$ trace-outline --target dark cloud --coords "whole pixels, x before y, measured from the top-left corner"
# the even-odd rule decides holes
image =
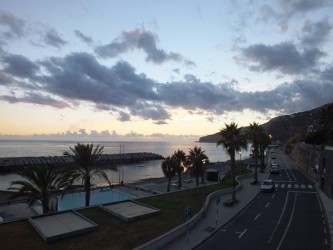
[[[1,60],[4,66],[4,72],[11,75],[25,78],[25,77],[29,78],[33,78],[36,73],[39,69],[39,65],[31,61],[25,57],[20,55],[5,55]]]
[[[325,54],[316,48],[306,49],[302,51],[298,50],[295,45],[291,43],[286,42],[270,46],[262,44],[258,44],[252,45],[246,48],[242,49],[242,55],[246,61],[254,62],[248,67],[253,71],[271,71],[275,70],[283,73],[292,75],[304,73],[318,65],[319,59]]]
[[[329,23],[327,19],[326,20],[317,22],[313,22],[310,20],[306,20],[303,26],[302,31],[302,35],[301,42],[303,46],[310,47],[310,48],[314,47],[318,47],[318,46],[323,44],[327,39],[329,34],[332,29],[332,25]]]
[[[94,50],[96,54],[103,58],[110,58],[115,57],[130,50],[137,49],[141,49],[147,54],[146,60],[155,63],[159,64],[163,63],[167,61],[182,61],[183,59],[181,55],[177,53],[172,52],[168,53],[161,49],[158,49],[156,45],[157,41],[157,37],[152,33],[141,28],[128,32],[124,31],[119,38],[115,40],[109,44],[98,47]],[[187,59],[186,64],[193,65],[194,63],[188,60]]]
[[[121,111],[119,113],[119,120],[122,121],[130,121],[130,115],[128,113]]]
[[[332,1],[330,0],[279,0],[280,3],[284,11],[285,15],[291,15],[297,13],[301,13],[313,11],[330,6],[332,6]]]
[[[47,44],[57,48],[61,48],[63,46],[67,44],[67,42],[61,38],[57,31],[53,29],[49,29],[44,35],[44,42]]]
[[[25,23],[23,19],[20,19],[16,17],[9,12],[0,10],[0,27],[6,27],[7,29],[7,31],[1,32],[1,36],[5,37],[6,38],[21,37],[24,35],[25,29]]]
[[[214,116],[233,111],[241,111],[248,109],[267,114],[271,109],[285,114],[318,106],[332,101],[333,91],[332,77],[333,71],[331,65],[322,71],[317,70],[316,78],[304,80],[299,80],[282,84],[270,91],[243,92],[237,90],[237,81],[233,80],[221,83],[204,82],[192,75],[186,75],[183,81],[163,83],[158,83],[148,78],[143,74],[136,73],[135,68],[122,60],[111,67],[102,66],[92,55],[85,53],[74,53],[64,57],[50,58],[43,61],[33,62],[21,56],[3,57],[0,61],[3,65],[0,77],[5,83],[7,89],[12,91],[12,95],[2,95],[0,99],[11,103],[24,102],[50,106],[58,108],[65,108],[78,105],[80,101],[87,101],[94,104],[98,109],[118,114],[119,121],[130,121],[132,116],[153,120],[155,124],[163,124],[172,118],[170,110],[174,108],[179,108],[196,113],[206,111],[209,120]],[[280,69],[282,64],[289,62],[284,61],[270,67]],[[16,78],[12,83],[6,81]],[[269,47],[268,52],[272,52]]]
[[[89,45],[93,43],[93,39],[91,37],[87,36],[78,30],[74,30],[74,34],[80,39],[84,42],[88,44]]]
[[[57,108],[59,109],[68,108],[70,107],[70,105],[64,101],[58,100],[55,99],[47,95],[43,95],[36,93],[25,93],[24,97],[20,97],[5,95],[0,96],[0,100],[6,101],[10,103],[21,103],[19,102],[26,103],[37,104],[41,105],[45,105]]]
[[[333,82],[333,66],[329,66],[327,67],[321,72],[320,77],[322,80],[331,82],[332,84]]]
[[[164,125],[169,124],[165,121],[161,120],[154,122],[154,124],[159,125]]]

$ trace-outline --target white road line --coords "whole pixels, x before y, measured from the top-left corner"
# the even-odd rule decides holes
[[[292,212],[290,217],[289,220],[287,227],[285,230],[283,235],[277,247],[277,250],[279,250],[281,246],[288,231],[291,224],[291,220],[292,221],[295,209],[297,197],[297,193],[296,193],[293,206]]]
[[[278,188],[279,184],[275,184],[275,188]]]
[[[287,184],[289,185],[286,187],[291,188],[291,184]]]
[[[256,220],[262,215],[260,213],[253,219]]]
[[[265,206],[266,209],[269,205],[271,203],[269,202],[268,202]]]
[[[284,188],[285,186],[285,184],[281,184],[281,188]]]
[[[314,187],[312,185],[308,185],[308,188],[311,189]]]
[[[240,238],[246,233],[247,229],[245,229],[239,236],[238,238]]]
[[[305,187],[304,183],[303,185],[302,183],[301,188],[304,189]]]
[[[297,188],[298,188],[298,184],[295,184],[294,187]]]

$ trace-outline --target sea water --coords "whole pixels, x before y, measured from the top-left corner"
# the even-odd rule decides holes
[[[223,162],[229,160],[229,158],[221,146],[217,147],[216,143],[203,143],[191,141],[170,142],[156,141],[108,142],[93,141],[87,143],[92,143],[96,146],[99,145],[104,146],[103,152],[106,154],[131,153],[140,152],[150,152],[159,154],[165,157],[171,155],[178,149],[183,150],[186,154],[196,146],[201,148],[208,157],[210,162]],[[69,147],[75,146],[77,142],[69,141],[22,141],[0,140],[0,157],[17,157],[40,156],[58,156],[62,155],[64,151],[70,151]],[[118,183],[122,181],[125,183],[130,183],[144,179],[151,178],[157,178],[165,176],[161,170],[161,160],[156,160],[152,161],[147,161],[143,163],[127,164],[118,164],[118,171],[113,171],[107,168],[105,172],[112,183]],[[6,190],[9,186],[11,181],[22,179],[17,174],[9,173],[9,174],[0,174],[0,190]],[[104,179],[96,175],[92,181],[95,184],[105,183]],[[243,152],[242,157],[246,157],[247,152]],[[76,184],[83,184],[78,181]]]

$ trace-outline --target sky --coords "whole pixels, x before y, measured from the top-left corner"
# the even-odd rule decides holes
[[[48,1],[44,0],[0,0],[0,136],[52,136],[56,137],[77,136],[95,136],[113,139],[126,138],[157,139],[185,137],[198,137],[218,132],[227,123],[235,122],[239,126],[246,126],[253,122],[264,123],[274,117],[312,109],[333,101],[333,18],[333,0],[271,0],[265,1],[243,0],[181,0],[158,1],[154,0],[89,1],[69,0]]]

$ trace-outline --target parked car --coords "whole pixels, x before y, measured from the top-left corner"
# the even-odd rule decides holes
[[[277,166],[271,166],[271,168],[270,172],[273,174],[279,174],[279,167]]]
[[[275,185],[273,181],[274,180],[266,180],[261,184],[260,188],[261,192],[271,192],[275,191]]]
[[[274,161],[272,161],[271,166],[272,167],[279,167],[279,166],[278,162]]]

